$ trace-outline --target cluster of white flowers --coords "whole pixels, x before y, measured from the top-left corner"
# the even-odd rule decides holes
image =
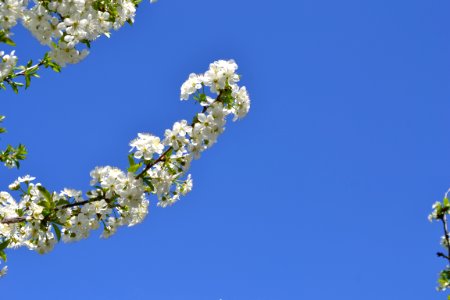
[[[444,258],[447,262],[447,266],[440,272],[438,282],[437,290],[442,291],[447,290],[450,286],[450,238],[448,230],[448,216],[450,213],[450,201],[448,197],[450,190],[448,190],[445,194],[442,202],[438,201],[434,203],[432,207],[432,211],[428,217],[430,222],[434,221],[443,222],[444,234],[441,238],[440,245],[445,249],[444,253],[442,252],[437,252],[437,256]]]
[[[28,0],[2,0],[0,3],[0,28],[4,30],[8,30],[16,25],[18,19],[23,17],[23,13],[28,3]]]
[[[15,51],[13,51],[9,54],[6,54],[2,51],[0,51],[0,81],[1,81],[10,74],[13,70],[17,63],[17,56],[15,56]]]
[[[52,250],[55,244],[60,240],[67,242],[77,241],[88,237],[93,230],[102,229],[102,237],[108,237],[115,233],[119,226],[132,226],[142,222],[148,212],[149,203],[147,196],[154,193],[158,199],[157,206],[166,207],[173,204],[193,189],[191,174],[186,175],[192,160],[199,157],[201,152],[212,146],[223,131],[227,115],[234,114],[234,119],[241,118],[249,111],[250,102],[246,89],[238,86],[239,76],[235,74],[237,66],[233,60],[214,62],[205,74],[191,75],[182,87],[182,98],[196,93],[194,99],[203,106],[203,111],[197,114],[190,125],[186,120],[175,122],[172,128],[165,131],[163,139],[147,133],[139,133],[137,138],[131,141],[130,167],[127,172],[108,166],[95,168],[91,173],[91,185],[93,189],[87,192],[85,198],[81,191],[65,189],[59,193],[49,191],[39,183],[33,183],[36,178],[28,175],[21,177],[9,185],[9,189],[20,194],[20,201],[16,202],[10,192],[0,192],[0,257],[5,256],[4,249],[25,246],[40,253],[46,253]],[[194,77],[201,82],[193,89],[189,88]],[[205,94],[204,87],[209,87],[214,97]],[[0,275],[8,269],[0,270]]]
[[[38,40],[42,44],[47,45],[51,48],[50,56],[54,61],[62,66],[69,63],[76,63],[86,57],[90,43],[102,35],[109,36],[112,29],[117,30],[123,26],[126,22],[133,23],[137,5],[139,1],[133,0],[48,0],[38,1],[16,0],[0,0],[0,31],[11,37],[10,29],[20,21]]]
[[[442,214],[442,203],[440,202],[435,202],[432,206],[432,212],[428,215],[428,219],[431,223],[433,220],[437,220]]]
[[[157,154],[161,154],[164,148],[160,141],[160,138],[147,133],[139,133],[137,138],[130,143],[132,150],[136,149],[134,156],[137,160],[138,159],[144,158],[144,160],[149,160],[153,157],[155,153]]]
[[[209,70],[203,74],[190,74],[188,80],[182,85],[180,98],[182,100],[186,100],[193,94],[197,93],[206,86],[209,87],[211,94],[220,94],[221,91],[226,91],[230,92],[233,99],[233,105],[231,106],[224,102],[225,108],[223,111],[224,117],[230,113],[234,114],[233,121],[243,117],[248,113],[250,106],[250,102],[246,87],[240,87],[236,84],[240,81],[240,76],[235,73],[238,67],[236,63],[232,60],[227,61],[221,60],[210,64]],[[204,94],[206,96],[199,100],[202,105],[209,106],[214,99]],[[220,108],[216,111],[219,112]]]

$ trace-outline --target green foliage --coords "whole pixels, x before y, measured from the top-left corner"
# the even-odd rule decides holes
[[[15,46],[16,45],[14,41],[10,38],[8,32],[7,32],[4,30],[0,30],[0,43],[4,43],[11,46]]]
[[[18,144],[20,145],[16,148],[10,145],[7,146],[6,150],[0,152],[0,161],[2,162],[9,168],[15,167],[18,168],[20,167],[20,161],[26,159],[27,151],[24,145],[20,144]]]
[[[22,71],[20,72],[25,79],[25,88],[27,88],[30,86],[31,78],[32,77],[40,78],[37,72],[39,68],[39,65],[37,65],[33,66],[33,64],[32,60],[29,60],[26,66],[19,66],[18,69]]]
[[[11,168],[15,166],[15,167],[19,168],[20,166],[20,161],[26,159],[27,151],[24,145],[20,144],[18,144],[20,145],[16,148],[10,145],[7,146],[6,150],[2,151],[0,151],[0,161],[4,163],[7,167]],[[6,129],[4,127],[0,127],[0,134],[6,132]],[[0,115],[0,123],[4,122],[5,116]]]
[[[448,266],[446,269],[442,270],[439,276],[438,282],[439,286],[438,285],[438,290],[442,290],[440,291],[447,289],[450,285],[450,269]]]
[[[142,166],[142,162],[136,163],[133,157],[133,154],[129,154],[128,157],[129,165],[128,172],[132,173],[136,173]]]
[[[5,251],[4,251],[8,246],[10,242],[9,240],[3,240],[2,244],[1,242],[0,245],[0,258],[4,261],[6,262],[7,261],[7,257]]]
[[[108,21],[113,22],[115,22],[116,19],[119,15],[118,7],[118,3],[115,3],[111,1],[105,0],[96,0],[98,1],[94,1],[92,5],[95,10],[103,12],[108,12],[110,16]]]
[[[17,66],[14,71],[13,71],[8,75],[0,82],[0,88],[6,90],[6,86],[9,85],[12,90],[17,94],[22,86],[23,87],[27,88],[30,86],[32,77],[39,78],[38,72],[40,67],[43,66],[46,68],[50,68],[56,72],[61,72],[61,66],[52,60],[47,52],[39,63],[33,65],[33,61],[30,59],[26,65]],[[17,80],[22,77],[24,78],[23,82]]]
[[[234,102],[234,98],[232,95],[232,91],[230,87],[229,86],[221,92],[218,98],[218,101],[222,102],[224,106],[224,107],[231,108],[231,107]]]
[[[57,241],[60,241],[61,239],[61,229],[54,223],[52,223],[52,226],[55,232],[56,238],[57,236]]]
[[[50,68],[54,71],[59,73],[60,71],[61,73],[61,66],[55,62],[51,59],[48,53],[46,53],[43,58],[41,62],[44,67],[46,68]]]
[[[448,229],[447,215],[450,213],[450,201],[446,194],[442,202],[439,201],[434,204],[432,213],[428,216],[430,221],[436,220],[434,221],[442,222],[444,230],[444,235],[441,241],[441,246],[445,248],[445,254],[441,252],[437,252],[437,256],[446,260],[448,264],[445,269],[440,272],[438,280],[438,286],[437,288],[440,292],[450,288],[450,237]]]

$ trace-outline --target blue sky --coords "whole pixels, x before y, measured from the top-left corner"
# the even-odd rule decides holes
[[[2,114],[8,116],[5,125],[9,131],[2,143],[25,143],[31,153],[19,171],[3,171],[1,182],[3,189],[19,175],[31,174],[48,187],[57,190],[67,187],[87,190],[89,182],[89,171],[98,165],[126,166],[129,142],[139,132],[151,132],[160,135],[177,120],[190,117],[199,109],[194,104],[179,101],[179,88],[190,72],[204,72],[213,60],[235,58],[253,102],[250,113],[242,122],[230,123],[218,143],[193,164],[194,191],[173,207],[165,209],[152,206],[145,222],[132,228],[124,228],[107,241],[94,236],[78,243],[58,245],[49,255],[41,256],[25,249],[9,251],[9,275],[0,282],[2,299],[174,299],[217,300],[328,299],[351,300],[446,299],[446,294],[435,292],[437,274],[445,263],[434,256],[439,249],[440,224],[430,224],[427,219],[432,203],[441,198],[450,185],[450,124],[449,120],[450,102],[450,4],[446,1],[367,1],[345,0],[252,1],[162,0],[154,5],[143,3],[137,13],[136,23],[94,43],[89,57],[81,63],[64,69],[62,74],[43,72],[30,88],[16,96],[11,91],[2,93]],[[37,59],[45,51],[21,29],[17,34],[19,57]]]

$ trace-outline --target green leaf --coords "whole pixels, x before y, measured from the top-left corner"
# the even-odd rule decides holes
[[[52,202],[52,197],[50,193],[42,186],[37,186],[38,189],[47,201]]]
[[[52,213],[54,211],[50,210],[52,209],[46,208],[42,210],[42,214],[44,217],[45,218],[49,217]]]
[[[58,241],[62,240],[61,239],[61,231],[60,229],[56,224],[52,223],[52,226],[54,230]]]
[[[26,81],[25,86],[26,90],[30,85],[30,80],[31,82],[30,75],[25,75],[25,83]]]
[[[144,176],[143,180],[145,184],[149,187],[151,192],[153,192],[155,189],[153,185],[149,179],[145,177]]]
[[[0,244],[0,251],[4,251],[2,250],[6,249],[10,242],[10,240],[6,240]]]
[[[69,204],[69,201],[68,201],[64,199],[60,199],[56,202],[56,206],[60,206]]]
[[[21,217],[24,215],[24,210],[22,209],[17,209],[16,212],[20,218]]]
[[[138,163],[140,164],[136,164],[132,166],[131,165],[128,169],[128,172],[133,173],[135,173],[142,165],[142,163]]]
[[[129,154],[128,157],[129,165],[132,166],[136,164],[134,160],[134,158],[133,154]]]
[[[15,83],[11,83],[13,84],[10,84],[12,89],[13,89],[14,93],[18,94],[18,88],[16,84]]]
[[[7,257],[5,252],[2,250],[0,252],[0,258],[4,261],[6,262],[7,261]]]
[[[7,31],[6,33],[3,29],[1,32],[0,30],[0,42],[4,43],[11,46],[16,46],[15,42],[11,39],[8,36]]]

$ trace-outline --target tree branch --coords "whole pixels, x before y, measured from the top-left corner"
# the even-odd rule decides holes
[[[152,161],[146,165],[144,169],[135,177],[137,179],[142,178],[149,169],[158,163],[164,161],[169,152],[173,150],[173,147],[170,147],[160,155],[156,160]],[[80,206],[90,203],[103,200],[109,202],[110,200],[103,197],[98,197],[92,199],[76,202],[71,203],[55,208],[55,210],[61,209],[65,209],[73,207]],[[15,217],[11,218],[7,218],[0,221],[0,224],[13,224],[22,222],[26,221],[26,217]],[[220,100],[222,93],[221,91],[217,97],[211,104],[215,102]],[[23,74],[27,71],[25,70],[16,74],[16,76],[25,75]],[[43,63],[42,61],[35,66],[29,67],[31,68],[42,65]],[[207,108],[206,106],[202,108],[202,113],[206,112]],[[196,122],[194,121],[189,125],[194,126]],[[446,234],[447,242],[449,237],[446,230]],[[450,257],[450,248],[449,253],[448,257]],[[450,263],[450,258],[449,261]]]
[[[0,223],[5,224],[13,224],[22,222],[26,221],[26,218],[24,217],[13,217],[15,218],[11,218],[3,219]]]
[[[146,166],[136,177],[136,179],[138,179],[144,176],[145,173],[152,167],[158,163],[164,160],[165,160],[167,154],[172,150],[173,150],[173,147],[169,147],[163,154],[154,161],[146,165]],[[211,103],[211,105],[215,102],[219,100],[222,94],[222,92],[220,92],[216,99]],[[202,110],[202,114],[203,113],[207,110],[207,106],[204,106]],[[194,121],[189,125],[192,127],[194,126],[196,122]]]
[[[445,255],[442,253],[438,253],[439,258],[440,257],[443,257],[447,259],[450,265],[450,237],[449,235],[447,222],[446,215],[444,214],[441,219],[443,224],[444,234],[445,241],[446,241],[447,255]],[[443,255],[440,255],[441,254]]]
[[[44,65],[44,60],[41,60],[40,62],[36,64],[21,71],[14,74],[14,77],[20,76],[24,76],[26,73],[28,71],[35,68],[39,68],[40,66]]]
[[[136,179],[138,179],[142,177],[151,167],[162,161],[166,159],[166,155],[172,150],[173,150],[173,147],[169,147],[165,152],[154,161],[150,163],[148,163],[144,169],[136,176]]]

